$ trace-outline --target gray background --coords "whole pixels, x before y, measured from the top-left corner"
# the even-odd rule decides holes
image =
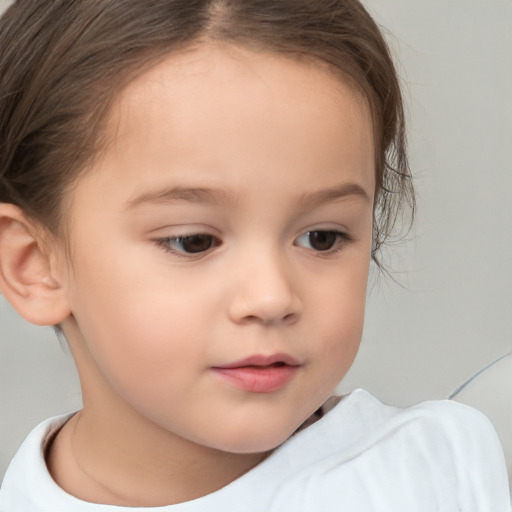
[[[343,393],[357,387],[365,387],[386,402],[405,406],[425,399],[445,397],[479,368],[512,349],[512,105],[510,94],[512,87],[512,30],[512,0],[366,0],[366,6],[391,33],[390,43],[397,56],[409,111],[411,160],[419,198],[417,224],[406,240],[388,249],[388,259],[403,287],[384,277],[372,279],[369,294],[366,327],[358,359],[339,388]],[[80,406],[79,387],[70,356],[50,330],[32,327],[16,317],[4,299],[0,295],[0,478],[21,440],[35,424],[46,417],[76,409]],[[512,377],[501,384],[509,388],[512,383]],[[0,0],[0,9],[8,3]]]

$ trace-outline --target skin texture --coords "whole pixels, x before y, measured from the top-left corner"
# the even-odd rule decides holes
[[[70,313],[60,322],[72,349],[82,383],[84,407],[60,432],[46,457],[54,479],[68,492],[87,501],[117,505],[158,506],[189,500],[213,492],[252,468],[294,432],[296,428],[324,402],[352,364],[360,343],[372,237],[372,209],[375,184],[371,119],[367,106],[358,92],[323,65],[231,46],[209,44],[168,58],[138,78],[122,92],[112,112],[108,129],[112,142],[70,193],[67,212],[70,254],[55,247],[49,257],[51,272]],[[252,356],[278,354],[293,356],[298,366],[290,380],[273,392],[258,392],[242,389],[221,378],[213,368]],[[203,252],[187,254],[176,237],[200,233],[211,236],[212,246]],[[318,250],[306,233],[314,231],[342,232],[329,250]]]

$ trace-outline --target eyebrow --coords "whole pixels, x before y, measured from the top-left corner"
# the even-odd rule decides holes
[[[185,187],[178,186],[167,188],[144,192],[134,198],[129,200],[126,208],[130,209],[146,203],[166,204],[181,201],[194,203],[213,204],[224,204],[228,203],[232,204],[236,202],[234,196],[226,190],[214,188],[192,187]],[[323,203],[332,202],[351,196],[359,197],[367,202],[371,202],[370,197],[361,185],[354,183],[347,183],[320,190],[307,193],[299,197],[298,204],[305,209],[311,209]]]
[[[299,198],[299,204],[305,209],[311,209],[319,205],[330,202],[333,202],[352,196],[358,197],[362,199],[366,202],[371,202],[371,199],[369,195],[362,186],[356,183],[346,183],[338,186],[331,187],[305,194]]]
[[[164,204],[179,201],[195,203],[218,204],[235,202],[233,196],[223,189],[194,187],[185,187],[178,186],[145,192],[128,201],[128,209],[133,208],[146,203],[160,203]]]

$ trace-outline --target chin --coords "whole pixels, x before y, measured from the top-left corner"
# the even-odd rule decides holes
[[[234,429],[226,429],[212,445],[217,449],[227,452],[240,454],[259,453],[267,452],[276,448],[286,441],[296,430],[299,425],[262,425],[259,423],[244,428]]]
[[[232,443],[223,447],[222,451],[237,454],[243,454],[264,453],[272,450],[276,448],[285,442],[290,436],[288,435],[278,439],[274,439],[270,440],[264,439],[254,440],[252,439],[246,443],[241,442],[239,443]]]

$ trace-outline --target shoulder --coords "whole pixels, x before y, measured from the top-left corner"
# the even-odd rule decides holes
[[[367,432],[375,441],[376,447],[391,443],[406,443],[410,451],[418,451],[435,463],[439,462],[438,457],[444,461],[449,454],[452,467],[464,471],[473,467],[486,467],[491,461],[500,472],[503,468],[503,452],[495,428],[487,417],[481,412],[471,407],[449,400],[426,401],[410,407],[404,408],[393,407],[383,404],[370,394],[364,392],[360,399],[363,407],[370,403],[375,425]]]
[[[364,433],[379,437],[379,432],[384,431],[397,434],[410,432],[413,436],[421,431],[422,435],[417,438],[419,442],[428,441],[436,433],[446,439],[453,441],[454,445],[462,444],[473,439],[479,439],[481,444],[487,441],[494,445],[497,440],[496,432],[490,420],[481,412],[469,406],[458,403],[451,400],[439,400],[427,401],[408,407],[403,408],[387,405],[383,403],[366,391],[359,389],[350,394],[351,403],[348,412],[355,422],[361,422],[365,423]],[[336,412],[344,402],[342,402],[331,411]]]
[[[446,400],[426,402],[407,408],[398,408],[384,404],[363,390],[357,390],[345,398],[321,419],[290,440],[288,448],[295,451],[288,458],[295,461],[296,469],[299,456],[304,463],[301,470],[291,474],[289,492],[283,491],[282,496],[291,499],[292,494],[299,494],[305,510],[338,510],[341,505],[353,510],[434,511],[449,510],[509,512],[510,506],[507,480],[502,451],[493,427],[483,414],[469,407]]]
[[[481,412],[471,407],[449,400],[424,402],[404,410],[398,415],[404,417],[406,425],[410,423],[409,429],[416,445],[421,449],[428,449],[432,456],[446,459],[447,454],[450,458],[452,469],[462,479],[472,480],[474,484],[478,478],[481,483],[506,475],[504,455],[496,430],[488,418]]]
[[[469,406],[465,405],[446,399],[447,400],[426,401],[410,407],[402,409],[398,409],[396,419],[406,424],[410,422],[417,423],[422,426],[426,432],[438,430],[443,432],[447,436],[456,444],[463,443],[473,438],[492,441],[497,440],[496,432],[491,422],[482,412]]]
[[[33,429],[24,441],[13,459],[9,465],[0,489],[0,509],[12,512],[29,510],[35,512],[39,510],[46,510],[54,505],[55,510],[61,510],[62,499],[66,497],[64,492],[56,485],[47,469],[44,455],[46,446],[65,423],[72,415],[63,415],[46,420]]]

